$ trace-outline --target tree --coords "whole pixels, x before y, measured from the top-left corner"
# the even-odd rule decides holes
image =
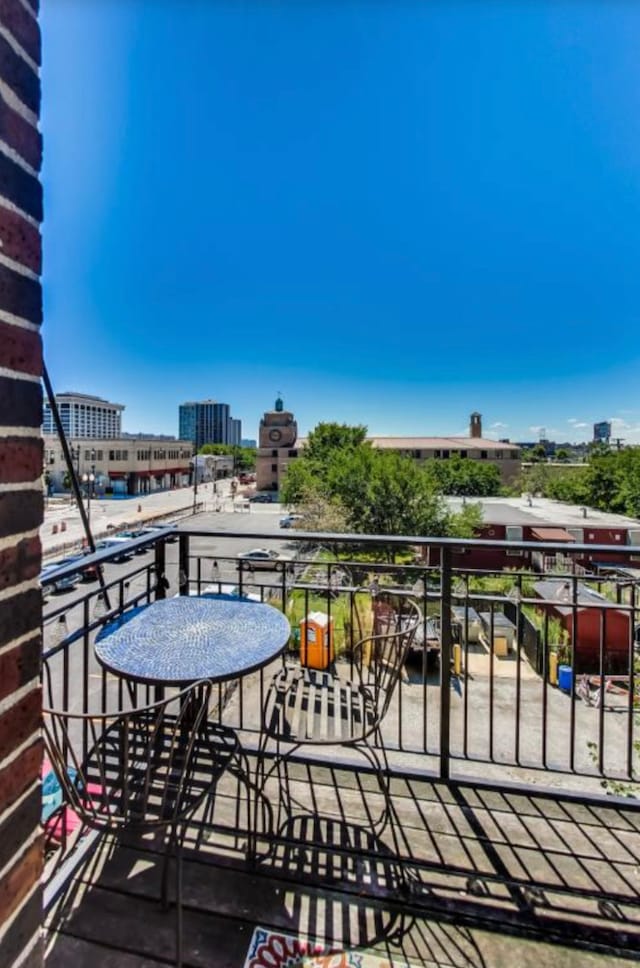
[[[324,463],[334,451],[352,450],[364,444],[367,431],[366,426],[361,425],[353,426],[328,422],[318,424],[314,430],[310,431],[303,453],[304,460],[314,461]]]
[[[220,443],[209,443],[201,446],[197,454],[204,455],[226,455],[234,457],[234,471],[250,471],[255,469],[256,463],[256,448],[245,448],[238,445],[231,445]]]
[[[555,456],[555,460],[562,462],[568,461],[570,456],[568,451],[564,448],[561,448],[556,451]]]
[[[430,460],[424,466],[425,472],[432,481],[438,490],[447,495],[474,496],[478,497],[499,495],[501,491],[500,473],[496,466],[479,460],[464,458],[457,455],[447,460]]]

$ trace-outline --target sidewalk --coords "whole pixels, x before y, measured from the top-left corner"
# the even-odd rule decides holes
[[[114,499],[92,499],[90,506],[90,524],[95,541],[121,529],[141,527],[152,522],[167,521],[190,514],[194,507],[194,492],[192,488],[182,488],[138,497]],[[61,501],[53,499],[45,510],[44,522],[40,530],[43,558],[48,558],[80,548],[85,535],[79,511],[72,499]],[[197,506],[199,512],[214,510],[217,502],[232,510],[229,491],[230,480],[217,481],[217,492],[214,496],[212,483],[198,485]]]

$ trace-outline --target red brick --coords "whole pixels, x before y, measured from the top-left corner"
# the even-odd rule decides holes
[[[0,94],[0,138],[16,151],[32,168],[39,171],[42,163],[42,137],[36,126],[32,124],[9,106]]]
[[[0,35],[0,76],[25,106],[35,114],[39,114],[40,104],[40,81],[38,75],[21,55],[16,52],[5,38]]]
[[[19,638],[29,636],[40,628],[42,620],[42,595],[40,587],[36,587],[0,601],[0,648],[11,643]]]
[[[21,438],[7,437],[0,449],[0,483],[33,482],[42,476],[43,468],[42,442],[40,438]]]
[[[0,924],[5,923],[10,916],[18,909],[34,885],[38,883],[41,875],[43,851],[42,836],[40,836],[0,881]]]
[[[3,961],[2,965],[13,965],[37,935],[39,935],[42,910],[42,891],[35,891],[20,911],[16,915],[2,939],[1,945]],[[42,968],[43,961],[40,941],[36,943],[26,959],[21,961],[21,968]]]
[[[25,266],[36,273],[41,273],[42,264],[42,244],[40,231],[19,214],[0,206],[0,234],[1,250],[4,255]],[[2,131],[0,123],[0,137],[2,137]],[[2,114],[0,109],[0,122]]]
[[[42,372],[42,342],[39,333],[26,330],[0,321],[0,367],[36,376],[40,376]]]
[[[42,718],[42,690],[38,687],[31,692],[0,716],[0,761],[24,743],[39,729]]]
[[[13,36],[26,52],[37,64],[41,64],[41,46],[40,33],[37,22],[33,15],[29,14],[20,0],[0,0],[0,21]]]
[[[41,491],[28,491],[26,492],[8,492],[0,493],[0,538],[18,534],[40,527],[43,519],[43,495]]]
[[[34,578],[39,575],[41,564],[41,549],[39,536],[28,538],[23,538],[14,545],[6,548],[0,552],[0,591]],[[2,688],[0,675],[0,690]]]
[[[38,686],[0,716],[0,761],[23,743],[39,729],[41,721],[41,690]]]
[[[0,427],[4,426],[24,428],[31,428],[35,434],[40,429],[42,422],[42,388],[40,382],[23,378],[18,374],[14,377],[0,376]]]
[[[42,321],[42,294],[39,282],[25,276],[7,266],[0,264],[0,308],[39,325]],[[2,164],[2,156],[0,152],[0,168]]]
[[[4,809],[8,807],[39,777],[41,769],[43,756],[43,747],[41,738],[37,738],[35,742],[27,748],[14,760],[0,771],[0,808]]]
[[[0,699],[3,699],[30,681],[37,679],[40,669],[41,638],[38,634],[34,639],[0,655]]]

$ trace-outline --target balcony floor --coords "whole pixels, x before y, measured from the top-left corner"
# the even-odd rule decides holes
[[[230,776],[219,789],[212,815],[192,823],[185,848],[184,895],[185,965],[243,968],[255,926],[322,943],[328,949],[370,951],[394,965],[454,966],[458,968],[613,966],[637,960],[640,954],[640,812],[624,805],[587,803],[552,795],[407,778],[392,781],[405,886],[400,890],[398,859],[388,825],[377,840],[370,824],[381,803],[375,778],[364,772],[300,763],[290,766],[293,794],[303,804],[271,843],[261,842],[261,859],[254,870],[246,862],[246,821],[240,785]],[[161,856],[153,839],[118,844],[103,838],[92,848],[49,910],[47,920],[47,967],[129,968],[172,963],[175,919],[158,904]],[[266,790],[273,803],[278,792],[275,781]]]

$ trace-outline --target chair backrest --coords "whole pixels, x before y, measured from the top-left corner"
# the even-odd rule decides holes
[[[362,639],[354,648],[354,664],[362,685],[371,695],[376,706],[376,718],[378,725],[387,713],[393,694],[397,686],[417,629],[422,619],[422,613],[416,602],[407,596],[383,592],[372,596],[372,634]]]
[[[189,814],[203,800],[211,786],[211,777],[198,770],[199,754],[205,741],[203,728],[207,719],[211,690],[211,682],[199,682],[169,698],[142,708],[107,714],[83,714],[49,708],[44,709],[44,743],[47,756],[62,788],[65,802],[85,824],[98,829],[148,828],[172,825]],[[51,693],[49,670],[45,663],[45,693]]]

